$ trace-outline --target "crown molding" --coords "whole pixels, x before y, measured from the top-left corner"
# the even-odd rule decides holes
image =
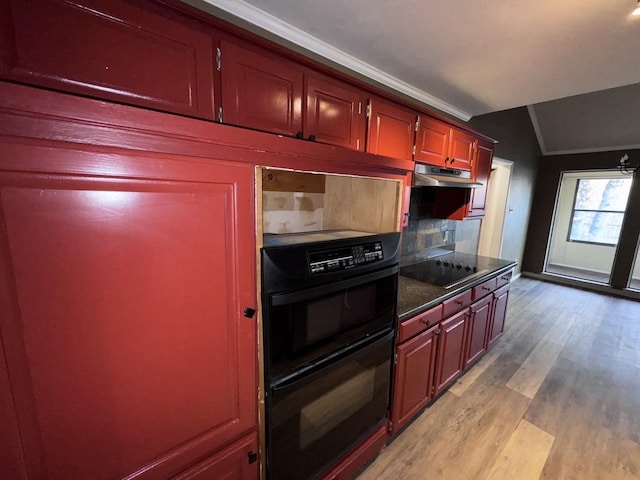
[[[370,65],[307,33],[256,7],[242,0],[203,0],[207,3],[284,39],[373,80],[393,89],[418,101],[427,104],[466,122],[470,119],[472,115],[429,94],[377,68]]]
[[[546,152],[542,155],[546,156],[557,155],[579,154],[584,153],[593,153],[614,151],[618,151],[633,150],[640,149],[640,144],[633,145],[613,146],[592,148],[574,149],[551,151]]]

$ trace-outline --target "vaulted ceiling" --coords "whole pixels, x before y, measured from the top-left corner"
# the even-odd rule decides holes
[[[537,119],[543,148],[550,152],[604,147],[601,140],[594,141],[592,146],[565,145],[554,138],[558,115],[575,120],[576,100],[586,100],[584,94],[640,83],[640,16],[630,16],[637,0],[502,0],[314,0],[200,0],[404,94],[464,120],[473,116],[521,106],[539,104],[530,110]],[[639,87],[621,89],[612,98],[624,105],[623,95],[639,96]],[[607,93],[590,100],[591,110],[607,98]],[[625,144],[640,144],[640,138],[624,140]],[[552,100],[580,96],[555,105]],[[623,139],[607,139],[608,146]]]

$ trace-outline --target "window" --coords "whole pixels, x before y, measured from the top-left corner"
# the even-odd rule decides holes
[[[618,241],[631,184],[631,178],[580,178],[577,182],[567,241],[572,242],[579,242],[603,245],[615,246]]]

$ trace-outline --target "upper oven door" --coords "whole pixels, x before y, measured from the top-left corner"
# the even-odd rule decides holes
[[[323,362],[328,361],[335,355],[364,341],[374,332],[392,328],[395,322],[398,266],[385,269],[316,287],[282,294],[272,294],[267,297],[264,319],[266,366],[267,375],[271,381],[294,372],[301,374],[305,370],[321,368]]]

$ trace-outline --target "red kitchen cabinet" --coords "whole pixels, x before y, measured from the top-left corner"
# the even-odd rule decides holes
[[[194,467],[175,477],[171,480],[256,480],[259,478],[257,453],[258,449],[257,444],[257,436],[255,433],[237,442],[210,458],[201,462]]]
[[[3,351],[0,373],[0,403],[1,440],[0,478],[39,480],[164,479],[173,477],[256,430],[256,320],[243,316],[244,307],[256,309],[255,282],[253,166],[154,154],[141,157],[122,148],[108,155],[88,145],[73,149],[67,144],[30,145],[6,140],[0,144],[0,221],[3,227],[0,233],[0,336]],[[239,450],[220,463],[232,478],[257,478],[236,465]],[[210,468],[204,473],[180,478],[222,478]],[[256,452],[254,436],[250,448]]]
[[[211,29],[174,11],[160,8],[154,3],[146,1],[128,2],[120,0],[4,0],[0,22],[3,35],[0,41],[0,74],[2,78],[49,88],[195,117],[213,119],[214,83],[212,64],[213,53]]]
[[[415,160],[429,164],[444,167],[449,167],[448,163],[449,159],[449,149],[451,138],[451,127],[445,123],[427,116],[419,115],[418,124],[416,135],[416,147]]]
[[[453,127],[451,130],[451,141],[449,149],[449,157],[448,166],[451,168],[465,170],[471,170],[475,158],[476,144],[476,137],[468,133]]]
[[[445,320],[441,323],[436,362],[435,383],[435,395],[437,395],[452,383],[460,374],[464,368],[465,342],[466,332],[469,315],[469,308],[465,309]]]
[[[433,395],[433,375],[436,356],[436,336],[439,326],[436,325],[397,347],[397,363],[396,367],[392,408],[392,432],[396,432],[410,420],[420,409],[426,405]]]
[[[276,56],[256,47],[244,46],[234,42],[223,40],[221,44],[221,85],[222,114],[219,120],[225,123],[291,136],[303,136],[303,101],[304,73],[301,67],[282,57]]]
[[[366,98],[363,91],[326,76],[315,73],[307,73],[305,77],[306,107],[304,127],[304,138],[344,147],[359,151],[364,151],[365,141],[366,118],[365,114]]]
[[[471,305],[467,331],[467,336],[465,360],[465,368],[479,358],[487,350],[487,340],[488,330],[490,325],[492,300],[492,296],[490,295]]]
[[[509,285],[505,285],[493,293],[492,316],[488,336],[488,345],[491,346],[503,333],[505,324],[508,300],[509,292]]]
[[[370,99],[369,109],[367,151],[374,154],[412,161],[415,132],[416,112],[393,103],[381,99],[376,96]]]
[[[355,150],[364,150],[365,130],[366,126],[365,107],[366,98],[363,91],[330,77],[306,70],[300,65],[261,49],[234,42],[223,40],[221,44],[222,122],[231,124],[341,146]]]
[[[485,215],[489,180],[493,156],[493,144],[483,142],[479,142],[478,147],[477,158],[472,171],[473,177],[477,182],[482,183],[482,186],[471,190],[471,194],[467,216],[470,217],[481,217]]]
[[[476,138],[472,135],[431,117],[419,115],[416,137],[416,147],[415,160],[432,165],[463,170],[471,170],[475,153]]]

